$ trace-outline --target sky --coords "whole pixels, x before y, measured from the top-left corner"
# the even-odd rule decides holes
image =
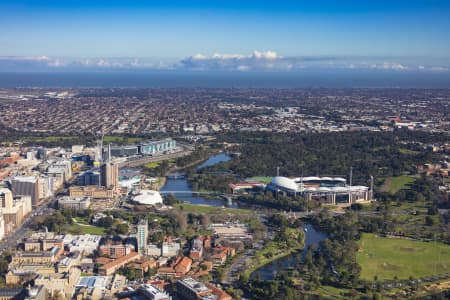
[[[322,68],[330,65],[348,68],[362,67],[399,70],[447,70],[450,66],[450,0],[354,0],[238,1],[175,1],[167,0],[155,1],[111,0],[107,1],[65,0],[44,1],[36,0],[0,0],[0,71],[18,68],[37,68],[86,67],[176,69],[180,68],[203,69],[250,70],[270,69],[279,70],[292,70],[311,67]]]

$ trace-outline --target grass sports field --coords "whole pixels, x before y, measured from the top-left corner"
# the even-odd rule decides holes
[[[269,176],[253,176],[255,177],[246,178],[245,180],[249,182],[256,181],[262,182],[267,184],[271,181],[273,177]]]
[[[357,254],[357,261],[361,268],[361,278],[367,280],[373,280],[375,275],[381,280],[390,279],[394,279],[395,275],[399,279],[406,279],[410,277],[418,278],[442,274],[450,273],[450,246],[437,242],[424,242],[405,239],[390,238],[378,237],[372,234],[363,234],[359,242],[360,250]]]

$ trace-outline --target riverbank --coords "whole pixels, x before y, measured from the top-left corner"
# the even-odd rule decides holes
[[[152,190],[158,191],[162,188],[163,188],[166,183],[166,177],[157,177],[157,180],[150,183],[148,187]]]
[[[244,278],[251,278],[252,274],[257,271],[261,268],[279,259],[281,259],[295,253],[297,253],[305,248],[305,245],[301,245],[297,247],[289,248],[282,248],[287,245],[272,241],[271,241],[267,244],[265,244],[263,249],[255,252],[255,257],[247,268],[243,273]],[[272,256],[267,257],[270,253]],[[277,252],[276,255],[272,253]]]
[[[169,169],[168,173],[171,173],[197,166],[199,166],[207,161],[212,157],[219,154],[223,153],[222,151],[218,150],[208,150],[208,151],[205,156],[201,158],[182,166],[175,166]]]

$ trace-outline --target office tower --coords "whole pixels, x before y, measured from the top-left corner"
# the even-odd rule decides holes
[[[102,165],[100,169],[101,179],[101,185],[106,187],[108,188],[113,187],[111,188],[116,189],[118,186],[118,178],[119,176],[118,165],[113,163],[107,162]]]
[[[13,207],[13,196],[11,190],[10,190],[6,188],[0,188],[0,207],[3,208],[9,208]]]
[[[78,185],[81,186],[87,186],[94,185],[99,186],[100,184],[100,179],[101,177],[99,172],[91,170],[85,172],[84,173],[79,175],[78,180]]]
[[[111,144],[109,144],[108,147],[107,161],[103,164],[102,165],[100,169],[101,177],[101,185],[107,187],[107,188],[111,187],[115,190],[118,186],[118,178],[119,176],[118,165],[112,162],[111,159]]]
[[[54,185],[55,178],[40,174],[39,179],[39,197],[40,199],[44,198],[51,197],[56,189]]]
[[[139,222],[137,226],[137,241],[138,253],[142,255],[145,255],[147,251],[148,230],[148,221],[149,220],[145,219]]]
[[[95,157],[94,166],[97,167],[101,164],[103,160],[102,156],[103,150],[103,137],[102,140],[97,140],[97,144],[95,150]]]
[[[36,157],[41,160],[46,160],[47,158],[47,153],[45,148],[39,147],[41,148],[38,148]]]
[[[32,204],[35,205],[39,202],[39,179],[35,176],[18,176],[13,178],[10,182],[10,187],[12,192],[14,196],[24,195],[25,196],[30,196],[32,200]]]

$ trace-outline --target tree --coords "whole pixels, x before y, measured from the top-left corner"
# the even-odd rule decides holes
[[[104,217],[98,220],[97,225],[101,227],[108,228],[112,227],[114,220],[113,221],[112,217],[107,216],[109,217]]]
[[[182,212],[179,212],[175,214],[175,218],[177,223],[177,227],[182,231],[185,231],[187,227],[187,219],[186,214]]]
[[[205,226],[205,227],[209,226],[211,222],[209,216],[206,214],[202,214],[200,218],[200,221],[201,225]]]
[[[117,234],[122,234],[120,235],[127,234],[129,230],[129,227],[127,223],[121,223],[116,226],[116,230]]]

